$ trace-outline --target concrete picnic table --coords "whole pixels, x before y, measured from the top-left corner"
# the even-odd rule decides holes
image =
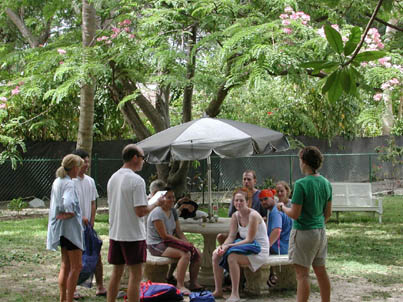
[[[196,221],[192,219],[180,219],[181,228],[183,232],[192,233],[197,233],[203,235],[203,251],[202,255],[201,268],[199,274],[198,280],[201,285],[210,287],[214,285],[214,278],[212,264],[212,254],[216,247],[216,238],[217,234],[222,233],[228,233],[229,231],[230,222],[231,218],[223,218],[219,217],[217,222],[206,222]]]

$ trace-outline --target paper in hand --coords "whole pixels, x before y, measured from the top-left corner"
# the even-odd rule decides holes
[[[155,203],[159,198],[165,195],[167,191],[159,191],[155,193],[153,197],[149,200],[148,199],[148,204],[151,205]]]

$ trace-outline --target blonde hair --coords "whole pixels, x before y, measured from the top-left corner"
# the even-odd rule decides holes
[[[72,154],[67,154],[63,159],[61,163],[61,166],[57,169],[56,173],[56,177],[58,177],[62,178],[66,177],[68,172],[75,166],[80,167],[84,162],[82,158],[80,156]]]
[[[291,194],[291,190],[289,184],[285,181],[279,181],[276,183],[276,187],[278,185],[282,185],[284,187],[288,194],[288,196],[289,198]]]

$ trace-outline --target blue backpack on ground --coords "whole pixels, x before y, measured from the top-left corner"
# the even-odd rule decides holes
[[[183,296],[178,288],[172,285],[167,283],[154,283],[150,281],[145,282],[141,282],[140,287],[140,302],[166,302],[183,301]],[[125,299],[126,302],[126,296]]]
[[[203,291],[201,292],[191,292],[189,298],[190,296],[190,302],[215,302],[215,299],[211,291]]]

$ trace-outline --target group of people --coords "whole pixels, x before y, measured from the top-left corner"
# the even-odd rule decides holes
[[[276,189],[265,189],[261,191],[256,189],[256,174],[251,169],[243,172],[243,187],[234,192],[229,211],[230,221],[229,233],[216,236],[219,244],[212,257],[215,284],[214,297],[223,297],[224,269],[229,270],[232,285],[231,294],[227,302],[239,302],[240,266],[248,266],[254,272],[267,262],[270,254],[288,254],[296,270],[297,282],[297,301],[307,301],[309,297],[309,270],[311,265],[318,278],[322,301],[330,301],[330,283],[325,266],[327,247],[325,224],[331,214],[331,195],[332,191],[329,181],[318,173],[323,161],[323,156],[316,147],[304,147],[299,154],[301,170],[306,176],[295,183],[291,201],[291,191],[289,185],[283,181],[276,183]],[[194,206],[183,202],[175,209],[175,195],[173,190],[160,180],[154,181],[150,186],[150,197],[158,191],[165,190],[165,195],[152,204],[148,204],[145,182],[136,172],[141,171],[144,161],[144,150],[131,143],[122,150],[123,166],[111,176],[107,184],[109,212],[109,242],[108,261],[113,267],[107,294],[107,302],[115,301],[124,269],[127,265],[129,276],[127,296],[129,302],[139,301],[142,264],[146,262],[147,252],[155,256],[164,256],[178,259],[177,265],[172,265],[166,277],[168,282],[173,283],[186,295],[193,291],[203,290],[197,280],[201,257],[200,251],[189,242],[181,230],[178,215],[181,211],[195,210]],[[48,249],[54,249],[61,246],[62,260],[59,277],[60,301],[72,301],[81,265],[83,224],[94,225],[95,207],[91,202],[85,211],[80,203],[80,196],[85,190],[74,180],[83,169],[84,160],[79,156],[70,154],[66,156],[56,174],[57,177],[52,188],[51,205],[49,216]],[[102,263],[100,259],[96,275],[97,293],[106,293],[102,283]],[[95,199],[97,195],[94,191],[87,190],[85,195]],[[189,267],[190,284],[185,284],[185,275]],[[271,273],[268,282],[269,287],[274,281]],[[176,279],[173,274],[176,268]]]

